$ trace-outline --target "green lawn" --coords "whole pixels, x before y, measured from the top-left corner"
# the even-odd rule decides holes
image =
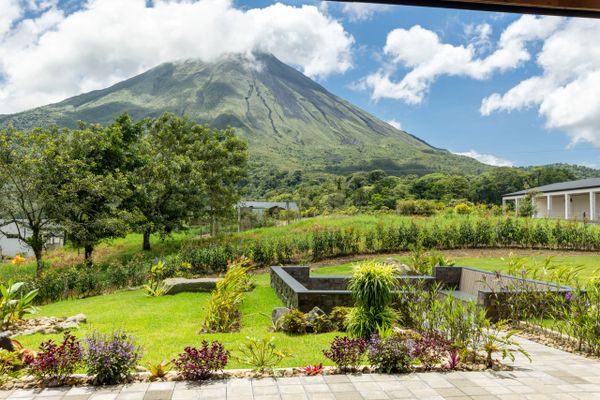
[[[144,362],[158,362],[164,359],[170,359],[188,345],[197,346],[201,341],[219,339],[234,356],[239,345],[247,336],[263,337],[267,335],[275,335],[278,348],[288,351],[293,355],[282,362],[280,366],[301,366],[318,363],[330,364],[322,355],[322,351],[337,333],[297,336],[271,332],[271,322],[270,317],[272,309],[283,305],[269,285],[269,274],[263,273],[253,277],[257,287],[247,295],[242,307],[242,329],[239,333],[217,334],[198,334],[209,297],[208,293],[184,293],[173,296],[153,298],[146,296],[142,290],[126,291],[84,299],[64,301],[40,307],[40,315],[49,316],[70,316],[80,313],[85,313],[89,321],[76,333],[80,338],[93,328],[106,333],[115,328],[122,328],[134,335],[145,348]],[[491,270],[506,270],[506,261],[498,257],[467,258],[458,256],[456,265],[471,266]],[[582,265],[587,273],[596,269],[600,263],[600,256],[572,256],[565,255],[555,257],[556,262],[571,265]],[[314,268],[313,275],[349,275],[355,262]],[[50,339],[59,339],[61,335],[38,335],[18,338],[26,347],[37,348],[42,341]],[[381,255],[373,258],[384,260],[391,257],[403,262],[409,261],[406,256]],[[229,368],[243,367],[233,358]],[[542,261],[544,256],[534,256],[527,259]]]
[[[145,349],[144,363],[171,359],[187,345],[198,346],[202,340],[220,340],[234,356],[238,346],[248,335],[260,338],[270,334],[276,337],[275,346],[291,353],[291,357],[284,360],[280,366],[302,366],[310,364],[327,363],[321,352],[337,333],[296,336],[270,332],[272,308],[284,306],[270,287],[268,274],[260,274],[255,277],[256,288],[248,294],[242,307],[242,329],[239,333],[216,334],[199,334],[209,296],[209,293],[185,293],[155,298],[148,297],[140,290],[119,292],[112,294],[84,299],[59,302],[41,307],[39,315],[48,316],[70,316],[83,312],[88,318],[88,323],[74,333],[81,338],[92,328],[106,333],[112,329],[121,327],[135,336]],[[27,347],[37,348],[40,343],[49,339],[60,339],[61,335],[37,335],[17,338]],[[232,359],[229,368],[239,368],[244,366]]]
[[[557,256],[552,256],[552,263],[556,265],[570,266],[574,268],[581,268],[580,277],[583,280],[592,276],[597,276],[600,269],[600,255],[561,255],[557,252]],[[493,271],[507,272],[508,268],[508,257],[511,251],[506,249],[506,257],[449,257],[454,261],[456,266],[465,266],[483,269]],[[356,262],[350,262],[342,264],[313,268],[312,274],[317,275],[347,275],[351,274],[352,269]],[[387,255],[372,256],[372,259],[383,261],[387,259],[392,258],[402,263],[409,264],[409,257],[404,255]],[[528,265],[542,264],[548,256],[525,256]],[[518,250],[512,252],[518,255]]]

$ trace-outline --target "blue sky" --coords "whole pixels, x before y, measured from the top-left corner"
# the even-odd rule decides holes
[[[387,121],[397,121],[403,129],[435,146],[484,158],[489,163],[508,161],[521,166],[561,162],[600,167],[600,41],[590,41],[589,37],[600,37],[600,22],[420,7],[348,5],[336,2],[287,0],[212,0],[180,1],[154,0],[0,0],[0,113],[10,113],[53,102],[86,91],[103,88],[166,61],[189,58],[212,59],[229,52],[269,51],[319,81],[325,88]]]

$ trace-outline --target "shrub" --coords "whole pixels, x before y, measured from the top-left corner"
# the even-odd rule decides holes
[[[396,205],[396,209],[399,214],[404,215],[415,215],[430,216],[436,213],[440,207],[439,203],[429,200],[398,200]]]
[[[471,214],[475,210],[472,204],[462,203],[458,203],[454,208],[454,212],[457,214],[462,215],[466,215]]]
[[[307,319],[305,314],[301,311],[297,309],[290,309],[287,313],[283,314],[276,322],[276,330],[284,332],[291,334],[302,334],[306,333],[307,323]]]
[[[247,337],[247,342],[240,344],[239,351],[241,355],[237,358],[241,363],[252,367],[254,370],[261,371],[274,368],[279,362],[285,358],[289,357],[288,353],[282,351],[278,351],[274,343],[275,338],[271,336],[267,336],[262,339]]]
[[[116,384],[123,381],[141,358],[142,354],[142,349],[136,343],[133,337],[120,329],[112,332],[111,334],[105,335],[95,331],[84,339],[88,347],[87,349],[85,363],[87,374],[94,377],[94,384],[98,385],[111,384]]]
[[[395,275],[396,270],[391,266],[384,264],[373,262],[365,262],[356,267],[352,277],[348,286],[351,291],[356,306],[348,316],[347,331],[353,336],[365,338],[369,338],[377,329],[385,329],[390,328],[395,318],[393,310],[389,307],[393,297],[393,291],[398,285]]]
[[[368,353],[368,358],[371,365],[377,368],[379,372],[390,373],[405,372],[410,370],[413,360],[409,353],[409,350],[405,343],[405,340],[399,335],[393,334],[383,338],[379,335],[375,335],[369,340]]]
[[[215,290],[212,291],[206,316],[202,328],[204,332],[230,332],[239,330],[239,326],[240,314],[239,309],[245,293],[250,286],[248,273],[253,266],[252,262],[244,256],[229,264],[227,273],[223,279],[217,282]]]
[[[368,343],[365,339],[358,338],[340,337],[336,336],[330,345],[330,349],[324,349],[323,352],[324,356],[332,361],[340,368],[345,369],[350,367],[355,368],[359,366],[364,355],[367,349]]]
[[[348,316],[352,309],[351,307],[338,306],[333,308],[330,314],[330,317],[333,323],[337,328],[338,330],[343,331],[347,331]]]
[[[316,315],[307,318],[307,325],[310,330],[314,333],[324,333],[333,331],[336,328],[331,319],[331,318],[324,313],[317,313]]]
[[[203,341],[201,348],[190,347],[186,347],[173,362],[181,376],[187,380],[205,380],[209,378],[212,373],[224,369],[229,360],[229,352],[225,350],[223,345],[217,341],[210,343]]]
[[[83,362],[84,352],[80,342],[75,336],[65,332],[62,343],[58,344],[51,340],[45,342],[40,345],[40,350],[37,355],[30,364],[30,368],[34,374],[40,377],[49,377],[56,378],[62,381],[70,374],[74,373]]]
[[[420,339],[412,341],[405,342],[409,350],[411,357],[415,358],[427,369],[431,369],[445,359],[449,353],[450,347],[450,342],[440,333],[432,331],[433,332],[424,333]]]
[[[397,315],[392,309],[388,307],[378,312],[372,309],[361,307],[355,307],[350,312],[347,319],[347,328],[346,330],[351,336],[363,338],[369,338],[372,334],[380,329],[386,329],[392,326],[397,319]]]

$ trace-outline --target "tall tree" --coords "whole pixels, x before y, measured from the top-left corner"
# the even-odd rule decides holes
[[[36,271],[39,276],[43,269],[43,254],[47,240],[52,235],[56,233],[56,227],[48,216],[48,212],[55,202],[54,192],[55,177],[61,174],[62,165],[58,156],[60,145],[60,134],[56,128],[51,128],[47,130],[38,129],[28,132],[17,131],[12,126],[0,131],[0,233],[6,236],[12,234],[31,248],[36,258]],[[2,228],[9,224],[16,228],[16,233],[3,232]]]
[[[75,246],[83,248],[86,263],[91,263],[94,248],[101,240],[123,236],[127,233],[130,214],[121,208],[122,199],[128,194],[126,177],[121,170],[125,159],[125,145],[123,131],[118,124],[105,128],[98,125],[86,126],[82,124],[79,128],[65,133],[60,156],[67,167],[56,185],[55,202],[50,212],[52,216],[66,231],[69,239]]]
[[[133,211],[136,229],[143,234],[143,250],[150,250],[150,234],[157,233],[163,236],[210,212],[218,216],[224,213],[224,209],[232,209],[234,203],[238,198],[238,184],[245,175],[246,169],[246,145],[235,137],[232,130],[212,130],[184,117],[178,117],[170,113],[166,113],[159,118],[143,121],[143,134],[135,146],[134,154],[138,161],[136,166],[128,171],[128,177],[131,193],[124,205]]]

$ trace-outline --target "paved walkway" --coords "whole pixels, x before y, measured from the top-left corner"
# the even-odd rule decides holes
[[[22,390],[0,393],[0,399],[39,400],[251,400],[360,400],[411,399],[428,400],[457,399],[600,399],[600,363],[525,340],[520,339],[535,361],[531,364],[521,355],[515,362],[516,370],[508,372],[473,372],[427,373],[392,375],[371,374],[367,375],[343,375],[252,380],[248,379],[235,379],[207,384],[201,386],[185,382],[167,382],[143,383],[107,388],[68,388],[33,390]]]

